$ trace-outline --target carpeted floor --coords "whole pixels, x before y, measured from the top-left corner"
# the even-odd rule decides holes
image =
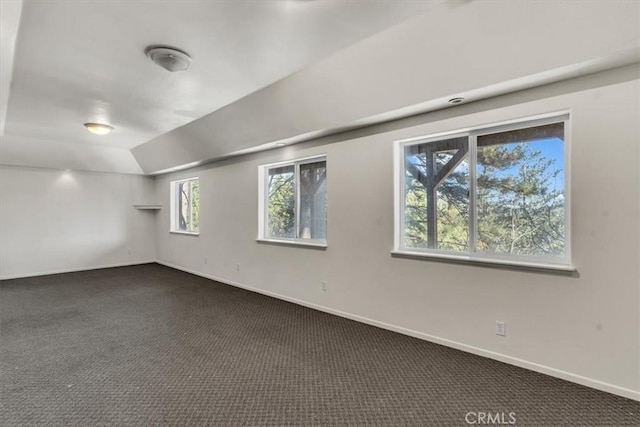
[[[535,426],[607,426],[640,425],[640,403],[497,362],[263,296],[158,265],[145,265],[4,281],[0,283],[0,424],[4,426],[40,425],[44,426],[145,425],[212,425],[217,426],[262,425],[463,426],[483,419],[481,412],[492,414],[490,421]]]

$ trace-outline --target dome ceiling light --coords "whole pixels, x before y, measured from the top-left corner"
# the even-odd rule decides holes
[[[111,126],[105,124],[95,123],[85,123],[84,125],[89,132],[99,135],[105,135],[110,133],[114,128]]]
[[[145,49],[145,54],[156,64],[170,72],[184,71],[188,69],[191,63],[192,59],[186,52],[167,46],[150,46]]]

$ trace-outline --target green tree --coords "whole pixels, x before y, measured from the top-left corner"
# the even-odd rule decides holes
[[[294,176],[293,172],[275,174],[269,175],[268,190],[268,236],[277,237],[291,238],[295,237],[295,189]]]
[[[477,200],[478,233],[477,238],[477,250],[489,252],[530,255],[563,255],[565,246],[564,213],[564,187],[562,179],[562,169],[556,166],[556,160],[545,156],[543,151],[534,149],[528,142],[502,145],[492,145],[478,149]]]
[[[191,198],[192,220],[192,230],[198,230],[199,228],[199,181],[193,181],[191,191]]]
[[[556,159],[549,156],[535,144],[528,142],[479,145],[477,152],[476,210],[477,218],[476,250],[485,252],[545,256],[563,255],[565,249],[563,165],[556,165]],[[469,169],[468,155],[457,166],[436,188],[437,249],[453,251],[469,251]],[[409,155],[407,159],[415,168],[407,168],[405,179],[405,246],[410,247],[427,248],[427,202],[429,197],[427,187],[416,176],[417,172],[428,174],[427,156],[434,155],[436,173],[454,157],[455,151]],[[547,140],[554,143],[563,142]]]
[[[468,161],[466,157],[443,181],[437,188],[436,200],[437,220],[437,247],[442,250],[457,251],[468,251],[469,235],[469,208]],[[427,199],[427,188],[407,170],[405,178],[405,243],[407,247],[422,248],[428,248]],[[445,152],[435,155],[436,168],[440,169],[450,161],[455,153]],[[422,173],[427,174],[426,156],[415,156],[412,161]]]

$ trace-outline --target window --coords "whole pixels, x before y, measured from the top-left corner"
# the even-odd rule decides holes
[[[189,179],[171,182],[171,231],[174,232],[194,234],[198,234],[199,230],[199,178]]]
[[[427,137],[399,143],[397,200],[396,252],[513,264],[558,267],[569,266],[568,209],[568,171],[565,161],[568,115],[564,115],[507,125],[487,127],[435,137]]]
[[[327,232],[326,227],[326,195],[327,191],[326,174],[326,157],[322,156],[260,167],[260,197],[259,240],[270,240],[299,243],[314,244],[321,246],[326,245]]]

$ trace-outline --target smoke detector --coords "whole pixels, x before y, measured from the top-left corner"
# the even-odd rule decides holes
[[[163,46],[150,46],[145,49],[145,54],[156,64],[170,72],[184,71],[189,68],[191,61],[191,57],[185,52],[171,47]]]

